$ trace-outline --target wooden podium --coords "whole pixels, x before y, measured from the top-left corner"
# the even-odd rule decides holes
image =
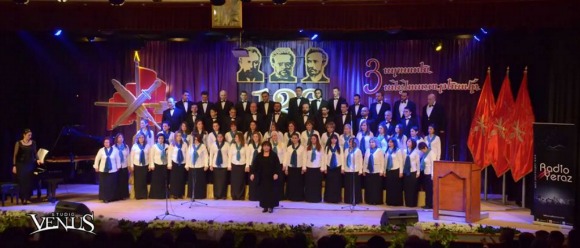
[[[466,222],[472,223],[482,219],[480,202],[481,174],[481,168],[473,163],[469,162],[434,161],[433,184],[433,218],[438,220],[440,215],[445,215],[465,217]]]

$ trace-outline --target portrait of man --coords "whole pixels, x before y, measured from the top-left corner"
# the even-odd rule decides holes
[[[328,55],[322,48],[309,48],[306,52],[305,57],[306,77],[301,79],[301,82],[320,83],[329,83],[329,78],[325,74],[325,69],[328,63]]]
[[[260,83],[264,82],[264,73],[260,69],[262,57],[261,53],[258,48],[254,47],[249,47],[245,48],[248,51],[249,57],[239,57],[238,61],[240,68],[237,74],[237,82],[253,82]]]
[[[293,51],[289,48],[282,47],[280,48],[276,48],[270,55],[270,63],[273,69],[273,73],[269,75],[269,82],[276,83],[296,83],[297,79],[294,75],[295,59],[296,57]]]

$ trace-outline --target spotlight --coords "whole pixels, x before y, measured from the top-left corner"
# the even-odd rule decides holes
[[[57,0],[57,2],[62,3],[64,3],[68,1],[66,0]]]
[[[301,29],[300,28],[299,33],[303,33],[304,31],[305,30]]]
[[[473,38],[479,42],[480,41],[481,41],[479,37],[476,35],[474,35]]]
[[[221,6],[225,4],[225,0],[210,0],[211,4],[215,6]]]
[[[483,27],[479,29],[482,30],[480,31],[484,34],[488,34],[488,33]]]
[[[436,44],[435,51],[438,52],[442,51],[443,47],[443,46],[442,42],[439,42]]]
[[[318,38],[318,34],[314,34],[313,36],[312,34],[311,40],[314,40]]]
[[[110,5],[115,6],[122,6],[125,2],[125,0],[109,0]]]
[[[62,33],[62,29],[57,29],[56,31],[55,29],[54,36],[58,36],[57,37],[61,35]]]
[[[22,5],[25,5],[29,3],[29,0],[14,0],[12,1],[16,4]]]
[[[288,0],[272,0],[273,3],[279,5],[285,4],[287,1]]]

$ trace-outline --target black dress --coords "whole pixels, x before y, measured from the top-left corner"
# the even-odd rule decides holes
[[[281,172],[279,165],[280,163],[278,156],[272,151],[267,158],[261,153],[257,155],[253,165],[251,168],[251,172],[254,176],[254,180],[260,200],[260,207],[265,208],[273,208],[279,206],[279,198],[278,194],[279,190],[277,188],[278,184],[274,181],[273,177],[275,174],[280,176]]]
[[[184,196],[185,190],[185,186],[187,177],[187,173],[185,167],[185,163],[184,161],[181,165],[173,161],[169,161],[172,163],[172,166],[170,174],[170,193],[172,197],[177,198],[181,198]]]
[[[325,183],[324,202],[331,203],[337,203],[342,202],[342,182],[343,176],[341,172],[341,167],[337,167],[332,170],[329,166],[328,168]]]
[[[164,165],[154,164],[154,168],[152,172],[152,176],[149,195],[149,199],[166,199],[166,188],[168,184],[168,166]]]
[[[26,146],[21,143],[21,141],[18,141],[15,146],[15,163],[17,172],[16,175],[17,182],[19,186],[19,194],[21,199],[26,200],[30,200],[35,183],[34,171],[36,167],[37,156],[36,151],[36,145],[35,141],[32,141],[31,145]]]
[[[362,201],[361,176],[357,173],[359,172],[346,172],[344,175],[344,203],[351,204],[353,203],[353,196],[354,194],[355,203],[359,205]]]

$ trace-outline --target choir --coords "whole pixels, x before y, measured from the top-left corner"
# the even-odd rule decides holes
[[[311,102],[300,96],[290,100],[290,114],[280,112],[281,104],[268,100],[257,103],[248,101],[246,97],[236,104],[227,101],[225,92],[220,92],[220,103],[210,103],[207,98],[207,92],[203,92],[200,103],[189,102],[187,97],[175,104],[176,109],[183,108],[184,116],[176,125],[172,110],[167,113],[167,120],[162,121],[162,130],[155,136],[146,119],[140,121],[140,128],[134,138],[132,146],[126,145],[122,134],[118,134],[114,140],[105,139],[104,146],[97,155],[94,166],[100,176],[99,198],[105,202],[129,198],[129,174],[133,173],[133,191],[135,199],[161,199],[167,197],[179,198],[188,197],[199,199],[206,198],[208,184],[213,184],[213,199],[226,199],[230,195],[233,200],[263,201],[268,198],[277,204],[281,200],[356,204],[361,203],[380,205],[417,207],[418,191],[422,188],[426,193],[425,208],[432,208],[432,174],[434,161],[441,160],[442,142],[439,135],[445,128],[437,129],[438,123],[427,123],[427,133],[423,136],[416,116],[410,102],[406,98],[396,102],[393,109],[383,99],[382,93],[376,95],[376,102],[371,104],[370,109],[359,103],[360,95],[355,97],[355,104],[349,106],[345,99],[340,96],[340,91],[335,87],[332,99],[323,100],[321,91],[316,91],[316,99]],[[265,196],[260,186],[266,184],[250,178],[250,174],[264,171],[265,167],[256,168],[257,164],[267,160],[276,162],[269,171],[276,171],[276,180],[267,183],[273,187]],[[262,147],[265,141],[276,159],[264,159]],[[429,110],[433,105],[435,96],[430,95]],[[427,121],[442,119],[434,116],[427,116]],[[422,114],[427,115],[440,112],[427,111]]]

